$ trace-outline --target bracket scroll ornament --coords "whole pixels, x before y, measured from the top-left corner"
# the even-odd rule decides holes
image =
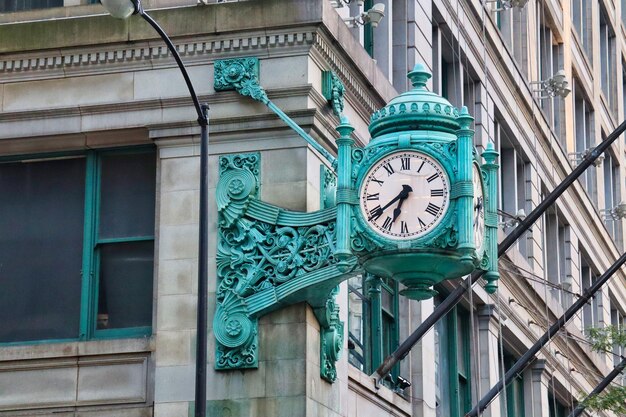
[[[220,177],[217,187],[218,223],[217,266],[218,284],[216,292],[217,303],[213,326],[216,339],[216,370],[258,368],[258,317],[281,307],[306,300],[314,309],[320,320],[322,357],[321,377],[332,382],[336,378],[335,363],[341,350],[343,337],[343,324],[338,318],[338,307],[335,301],[336,287],[342,281],[356,273],[356,259],[351,260],[349,271],[339,267],[334,255],[336,244],[336,208],[332,207],[312,213],[299,213],[280,208],[259,200],[259,166],[260,154],[225,155],[220,158]]]

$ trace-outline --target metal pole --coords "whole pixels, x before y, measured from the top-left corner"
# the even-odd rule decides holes
[[[197,121],[201,129],[200,164],[200,191],[199,214],[198,285],[197,314],[196,363],[195,388],[195,417],[206,417],[206,409],[207,325],[208,270],[207,263],[208,233],[208,152],[209,140],[208,125],[209,121],[208,114],[209,108],[207,104],[200,104],[186,69],[175,47],[165,32],[143,9],[139,1],[136,1],[136,12],[154,28],[166,44],[179,67],[186,83],[198,116]]]
[[[553,336],[576,314],[614,273],[619,270],[626,260],[626,253],[624,253],[603,275],[599,277],[593,285],[585,291],[579,299],[573,304],[568,309],[538,340],[506,373],[504,377],[479,401],[476,407],[466,414],[466,417],[475,417],[486,408],[489,404],[509,382],[521,372],[535,356],[544,345],[548,343]]]
[[[586,399],[599,394],[626,368],[626,357],[622,357],[622,361],[614,368],[612,372],[607,375],[586,398]],[[568,417],[576,417],[580,416],[586,407],[583,403],[580,403],[569,415]]]
[[[522,234],[528,230],[531,226],[582,173],[626,130],[626,121],[624,121],[602,142],[582,160],[580,164],[518,225],[498,246],[498,258],[504,254]],[[385,377],[397,362],[405,357],[413,346],[430,330],[435,323],[451,310],[461,299],[467,290],[467,285],[472,285],[483,275],[484,271],[475,272],[450,294],[418,327],[392,354],[387,357],[371,376],[377,384]]]

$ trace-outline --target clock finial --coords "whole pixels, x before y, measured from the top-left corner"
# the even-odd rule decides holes
[[[425,89],[426,84],[432,76],[431,72],[427,68],[427,67],[420,63],[417,63],[414,67],[412,71],[408,73],[408,77],[412,84],[415,89]]]

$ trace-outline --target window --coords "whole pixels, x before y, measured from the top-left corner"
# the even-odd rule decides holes
[[[574,81],[574,107],[575,129],[575,151],[580,156],[586,151],[595,146],[595,133],[593,119],[593,110],[583,91],[578,82]],[[591,165],[579,178],[587,192],[591,200],[596,207],[598,203],[597,194],[596,168]]]
[[[592,57],[592,34],[591,30],[592,26],[592,2],[588,0],[572,0],[572,17],[574,26],[583,50],[590,60]]]
[[[524,396],[524,382],[523,373],[520,372],[515,378],[513,378],[506,388],[506,417],[525,417]],[[503,360],[505,372],[508,372],[513,366],[518,359],[505,350]],[[501,395],[501,404],[502,414],[504,417],[504,407],[505,405],[503,397]]]
[[[612,305],[616,307],[611,309],[611,323],[614,328],[618,331],[622,332],[626,332],[626,315],[622,311],[617,308],[617,303],[613,302],[612,301]],[[622,357],[626,357],[626,346],[616,343],[613,347],[613,359],[614,367],[618,366],[622,359]],[[626,375],[621,375],[621,382],[623,385],[626,384]],[[620,377],[615,380],[619,381]]]
[[[360,275],[349,279],[348,284],[348,339],[349,355],[348,359],[351,364],[364,372],[368,371],[371,366],[366,363],[366,354],[370,352],[366,349],[365,332],[365,320],[367,313],[369,300],[364,294],[363,279]]]
[[[528,48],[527,41],[528,37],[527,14],[527,7],[522,8],[513,8],[503,11],[497,12],[497,23],[504,42],[510,50],[516,62],[521,69],[521,73],[528,79]],[[498,7],[498,3],[494,3]]]
[[[571,286],[567,284],[566,266],[566,260],[569,253],[567,246],[569,243],[569,227],[553,207],[543,215],[543,248],[556,248],[556,250],[543,250],[545,279],[554,285],[549,287],[552,295],[565,309],[570,306],[571,300],[567,292],[562,290],[568,290]],[[543,196],[547,193],[544,191]]]
[[[383,279],[369,274],[365,279],[359,276],[352,278],[348,281],[349,297],[348,327],[349,331],[349,361],[352,365],[369,374],[389,355],[397,348],[399,335],[398,328],[398,305],[399,299],[397,282],[391,279]],[[397,378],[399,366],[395,366],[391,373],[393,379]]]
[[[0,192],[12,199],[4,199],[0,205],[0,264],[2,268],[3,290],[0,294],[0,342],[20,342],[57,339],[86,339],[150,334],[152,319],[152,296],[154,245],[154,227],[156,158],[153,150],[143,149],[132,151],[90,151],[85,154],[67,155],[51,158],[14,160],[0,164]]]
[[[101,0],[81,0],[77,1],[59,0],[2,0],[0,3],[0,13],[11,12],[17,12],[31,10],[59,7],[63,7],[64,5],[89,4],[99,4]]]
[[[620,191],[620,168],[616,157],[613,156],[612,152],[609,150],[603,154],[605,158],[603,162],[604,180],[604,186],[605,208],[607,212],[617,206],[621,202]],[[620,248],[621,246],[621,221],[615,219],[609,214],[606,215],[605,223],[606,227],[613,239]]]
[[[3,0],[0,4],[0,12],[12,12],[23,11],[27,10],[48,8],[55,7],[63,7],[63,0]]]
[[[472,403],[471,399],[469,317],[468,312],[460,306],[456,306],[442,319],[435,326],[435,349],[436,417],[461,417],[471,409]],[[438,297],[434,300],[436,305],[443,300]]]
[[[583,308],[582,313],[583,330],[598,326],[600,321],[599,314],[599,299],[601,296],[601,290],[599,290]],[[581,267],[580,269],[581,273],[581,282],[580,282],[582,290],[585,291],[591,287],[595,282],[598,276],[596,272],[592,268],[590,263],[584,255],[581,255],[580,263]]]
[[[530,180],[530,165],[526,160],[525,156],[516,148],[513,134],[504,123],[502,117],[499,117],[495,124],[495,136],[496,148],[500,154],[501,167],[499,171],[499,202],[498,207],[506,214],[512,216],[516,216],[520,210],[524,210],[527,214],[527,184]],[[528,254],[525,233],[517,242],[518,248],[525,258]],[[510,232],[513,228],[505,228],[505,232]]]
[[[548,392],[549,413],[549,417],[565,417],[569,416],[571,409],[559,401],[555,396],[553,392]]]
[[[611,26],[605,9],[600,6],[600,52],[601,74],[600,78],[602,91],[607,101],[609,107],[609,111],[615,116],[617,112],[617,89],[615,57],[615,34]]]
[[[549,26],[545,24],[541,16],[537,19],[540,23],[538,26],[539,33],[538,37],[539,45],[539,51],[538,68],[539,80],[547,80],[564,68],[563,53],[563,45],[558,42]],[[564,101],[559,97],[554,97],[556,98],[540,100],[540,106],[543,111],[554,134],[562,145],[565,146],[565,133],[561,123],[564,118]]]

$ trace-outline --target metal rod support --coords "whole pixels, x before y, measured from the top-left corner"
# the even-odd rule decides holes
[[[626,121],[624,121],[602,142],[586,156],[576,168],[508,235],[498,246],[498,258],[508,250],[522,234],[526,232],[532,225],[565,191],[607,148],[626,130]],[[418,327],[392,354],[387,357],[371,376],[377,384],[384,378],[398,361],[404,358],[415,344],[445,315],[459,302],[467,290],[467,286],[472,285],[483,275],[485,271],[476,271],[461,285],[454,290]]]
[[[602,380],[586,398],[588,398],[599,394],[621,373],[626,367],[626,357],[623,357],[621,362]],[[579,403],[577,407],[570,413],[568,417],[576,417],[580,416],[586,407],[583,403]]]
[[[184,78],[197,113],[197,121],[201,129],[200,158],[200,185],[199,222],[198,283],[197,317],[196,358],[195,393],[195,417],[206,417],[207,354],[207,330],[208,268],[207,264],[208,236],[208,163],[209,134],[208,130],[209,118],[208,113],[209,107],[206,103],[201,105],[194,89],[187,71],[175,47],[167,35],[159,25],[146,13],[141,5],[140,1],[136,1],[136,12],[154,28],[166,44],[177,64]]]
[[[465,417],[475,417],[485,409],[489,404],[511,380],[517,376],[535,357],[542,347],[550,341],[550,340],[589,300],[611,277],[616,271],[620,269],[626,260],[626,253],[624,253],[603,275],[599,277],[591,287],[584,291],[581,297],[573,304],[566,311],[538,340],[506,373],[504,377],[493,387],[490,390]]]
[[[208,125],[208,119],[202,109],[197,95],[194,89],[187,71],[176,48],[162,28],[146,13],[140,3],[137,3],[136,7],[137,9],[137,13],[153,27],[164,41],[179,67],[184,78],[197,113],[199,126]]]

